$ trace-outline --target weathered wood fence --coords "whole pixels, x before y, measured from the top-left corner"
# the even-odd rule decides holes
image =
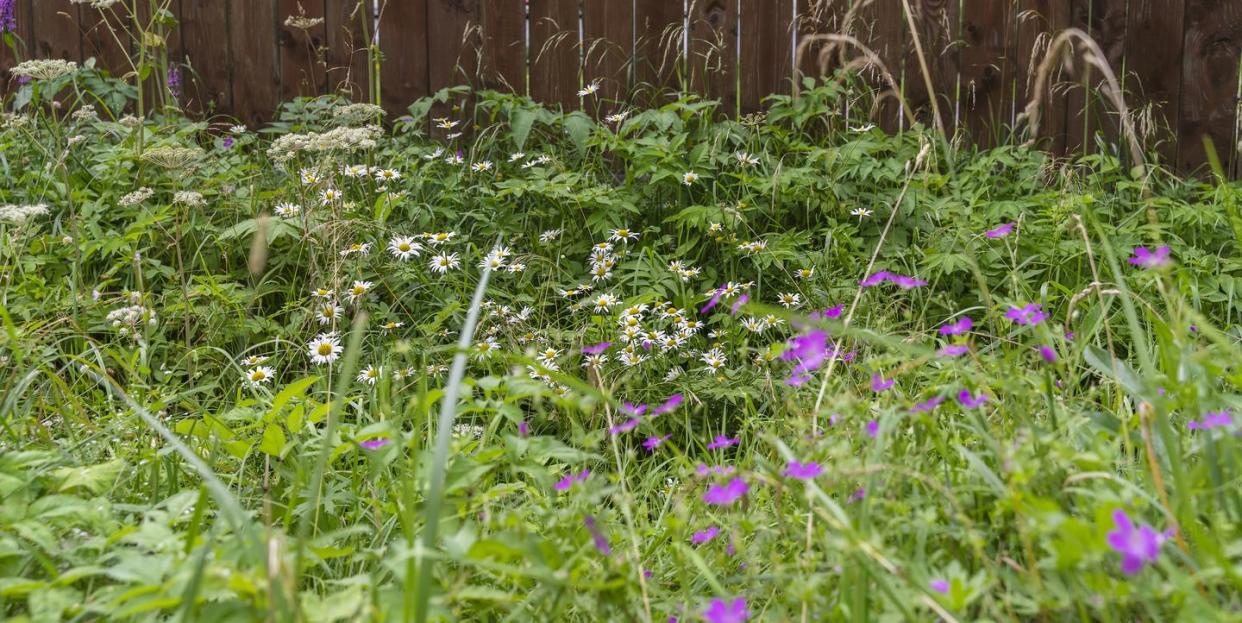
[[[392,111],[400,111],[417,98],[458,83],[525,93],[547,104],[611,112],[624,102],[647,103],[687,90],[721,100],[730,114],[758,110],[767,94],[789,92],[800,75],[814,76],[865,56],[859,45],[821,35],[841,32],[873,50],[905,98],[889,98],[874,113],[885,127],[900,128],[914,118],[930,124],[934,108],[948,131],[960,130],[984,145],[1008,139],[1027,102],[1036,95],[1038,67],[1056,33],[1073,27],[1091,35],[1125,93],[1135,130],[1149,144],[1160,140],[1163,159],[1185,171],[1205,164],[1204,137],[1210,138],[1226,166],[1238,167],[1239,59],[1242,55],[1242,0],[361,0],[125,0],[104,11],[68,0],[0,0],[15,4],[19,57],[91,59],[119,74],[129,71],[127,54],[135,44],[114,35],[121,22],[147,24],[160,7],[176,18],[162,46],[184,74],[184,103],[194,111],[227,113],[253,123],[269,115],[280,101],[299,95],[345,92],[360,100],[376,98]],[[1056,62],[1043,95],[1040,135],[1054,152],[1093,151],[1097,135],[1111,141],[1121,138],[1119,115],[1100,93],[1108,90],[1103,70],[1085,61],[1081,44],[1069,63]],[[601,91],[590,100],[579,99],[578,90],[598,80]],[[878,85],[886,84],[874,63],[863,74]],[[0,70],[18,61],[5,49]],[[381,60],[377,72],[367,59]]]

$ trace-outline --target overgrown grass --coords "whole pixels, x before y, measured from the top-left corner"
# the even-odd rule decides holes
[[[2,235],[0,463],[0,611],[6,620],[418,620],[503,620],[725,620],[743,604],[752,620],[1232,620],[1239,612],[1238,378],[1238,185],[1177,180],[1156,169],[1124,168],[1107,153],[1068,163],[1016,146],[976,153],[920,127],[893,137],[867,125],[856,94],[835,81],[771,100],[764,116],[717,120],[712,103],[687,99],[599,124],[583,112],[554,113],[515,96],[447,90],[378,127],[379,110],[330,98],[289,102],[271,127],[247,130],[160,113],[143,120],[86,108],[89,70],[50,84],[0,130],[5,203],[47,209],[6,208]],[[1109,539],[1119,512],[1154,529],[1138,572],[1128,574]],[[445,404],[450,359],[465,353],[460,401]],[[1127,263],[1136,249],[1169,246],[1170,262]],[[481,316],[467,351],[456,348],[470,312]],[[316,335],[330,333],[325,364],[313,361]],[[453,108],[449,120],[427,119],[435,102]],[[446,452],[434,452],[445,422],[453,422]],[[490,257],[483,302],[470,303]],[[1036,303],[1047,318],[1014,313]]]

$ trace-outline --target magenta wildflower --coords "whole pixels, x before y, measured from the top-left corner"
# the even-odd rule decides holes
[[[835,306],[821,311],[811,312],[807,317],[812,321],[818,321],[828,319],[838,319],[843,313],[845,305],[839,304]]]
[[[727,448],[736,445],[740,442],[740,438],[731,438],[724,435],[719,435],[714,438],[714,440],[707,445],[707,449],[711,450]]]
[[[700,476],[716,475],[721,476],[732,474],[735,470],[735,468],[731,466],[709,466],[700,463],[696,469],[696,473]]]
[[[1058,362],[1058,356],[1055,349],[1048,345],[1042,345],[1037,348],[1040,355],[1045,362],[1051,364]]]
[[[16,9],[16,0],[0,0],[0,33],[7,32],[15,32],[17,28]]]
[[[1011,221],[1010,223],[1006,223],[985,232],[985,236],[992,239],[1000,238],[1006,236],[1012,232],[1015,226]]]
[[[1168,246],[1160,246],[1153,251],[1143,247],[1138,247],[1134,250],[1133,255],[1129,260],[1130,264],[1146,269],[1152,269],[1162,267],[1169,264],[1171,251]]]
[[[911,408],[911,412],[916,413],[925,413],[933,410],[945,400],[945,396],[936,396],[925,401],[916,404]]]
[[[392,442],[391,440],[385,437],[378,437],[378,438],[367,440],[360,443],[361,447],[368,450],[376,450],[385,446]]]
[[[1005,314],[1006,318],[1017,324],[1024,325],[1033,326],[1038,324],[1048,317],[1042,310],[1042,305],[1033,303],[1020,307],[1011,307]]]
[[[585,347],[582,349],[582,353],[590,355],[600,354],[608,350],[612,346],[612,342],[602,342],[591,346]]]
[[[725,286],[720,286],[714,293],[710,300],[699,310],[700,314],[705,314],[718,305],[725,292]]]
[[[650,452],[654,452],[662,443],[671,437],[671,435],[666,435],[662,437],[652,436],[646,439],[643,443],[643,447]]]
[[[169,93],[174,100],[180,100],[182,93],[182,80],[181,73],[176,66],[169,66],[166,75],[166,84]],[[225,147],[227,148],[230,146],[226,144]]]
[[[684,400],[684,396],[680,393],[672,395],[663,403],[651,411],[650,417],[653,417],[665,414],[670,412],[677,408]]]
[[[989,399],[986,394],[981,393],[976,397],[972,397],[972,394],[967,390],[963,389],[958,395],[958,400],[961,405],[966,408],[976,408],[986,403]]]
[[[230,149],[234,145],[235,139],[231,136],[225,136],[222,141],[222,145],[224,149]]]
[[[969,352],[969,347],[965,345],[946,345],[937,351],[937,354],[943,357],[957,357]]]
[[[709,608],[702,614],[707,623],[745,623],[749,618],[746,599],[741,596],[729,602],[721,599],[715,599],[709,604]]]
[[[721,531],[719,527],[715,526],[711,526],[705,530],[694,533],[691,538],[691,543],[696,545],[706,543],[718,536]]]
[[[621,411],[626,414],[636,417],[641,417],[645,412],[647,408],[647,404],[640,404],[636,405],[628,402],[624,402],[621,407]]]
[[[950,589],[950,583],[943,579],[934,579],[929,582],[930,589],[941,594],[947,594]]]
[[[875,439],[878,435],[879,429],[879,425],[878,420],[871,420],[865,425],[865,429],[868,436]]]
[[[588,515],[584,517],[584,523],[588,531],[591,535],[595,546],[600,553],[606,556],[611,555],[612,551],[609,543],[606,537],[600,530],[597,525],[595,517]]]
[[[864,499],[866,495],[866,491],[865,487],[860,487],[854,492],[853,492],[849,498],[849,502],[856,502],[860,501]]]
[[[784,473],[785,477],[800,480],[806,480],[813,479],[822,474],[823,470],[818,463],[809,461],[805,463],[801,463],[797,461],[789,461],[787,468]]]
[[[782,360],[798,362],[791,374],[795,376],[801,376],[818,369],[828,357],[828,333],[821,330],[814,330],[803,335],[792,337],[787,343],[787,347],[781,355]]]
[[[748,484],[742,478],[735,478],[725,485],[720,485],[716,484],[710,485],[702,500],[707,504],[723,506],[727,506],[731,505],[746,494],[749,488]]]
[[[731,314],[736,315],[741,307],[749,301],[749,294],[742,294],[733,304],[731,308]]]
[[[1148,525],[1136,527],[1123,509],[1118,509],[1112,514],[1117,529],[1107,534],[1107,541],[1110,547],[1122,555],[1121,570],[1128,575],[1137,574],[1147,563],[1154,563],[1158,556],[1160,547],[1166,537]]]
[[[569,489],[576,483],[585,481],[589,477],[591,473],[589,469],[586,469],[581,472],[576,474],[572,473],[568,474],[554,485],[554,489],[558,491],[564,491]]]
[[[1209,429],[1228,426],[1232,424],[1231,413],[1227,410],[1215,412],[1207,412],[1199,421],[1193,420],[1189,421],[1187,425],[1188,429],[1193,430],[1207,430]]]
[[[879,285],[886,281],[905,289],[910,289],[921,286],[927,285],[926,281],[886,271],[879,271],[859,282],[860,287],[870,287]]]
[[[879,374],[873,374],[870,383],[871,390],[876,393],[882,392],[892,387],[895,383],[895,379],[886,380]]]
[[[629,432],[635,429],[641,422],[640,418],[634,417],[618,425],[613,426],[609,430],[609,434],[616,435]]]
[[[521,437],[525,437],[529,436],[529,425],[526,420],[521,420],[518,425],[518,432]]]
[[[963,316],[955,322],[941,326],[938,332],[942,335],[959,335],[969,331],[973,326],[973,320],[969,317]]]

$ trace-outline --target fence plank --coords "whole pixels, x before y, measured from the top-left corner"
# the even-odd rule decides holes
[[[1236,132],[1239,55],[1242,51],[1242,6],[1235,2],[1215,2],[1211,0],[1186,0],[1184,46],[1180,119],[1178,131],[1180,168],[1185,171],[1200,169],[1208,162],[1202,138],[1210,138],[1225,167],[1236,161]]]
[[[738,75],[740,86],[739,102],[742,113],[756,112],[763,108],[763,99],[772,94],[787,94],[791,92],[793,75],[792,55],[795,24],[793,0],[739,0],[740,39],[738,49]]]
[[[80,7],[80,23],[83,29],[81,37],[82,55],[87,58],[95,57],[98,67],[108,70],[114,77],[121,78],[134,70],[129,58],[131,44],[129,32],[132,28],[130,13],[126,4],[119,3],[109,10],[103,12],[88,5]],[[36,0],[33,5],[38,6],[42,0]]]
[[[720,111],[733,116],[737,111],[738,5],[736,0],[691,0],[688,16],[688,24],[690,35],[689,73],[691,91],[709,99],[718,99],[721,103]]]
[[[1116,111],[1100,97],[1104,83],[1100,72],[1075,59],[1077,87],[1070,91],[1067,103],[1066,155],[1091,153],[1095,151],[1094,135],[1101,132],[1111,141],[1118,135]],[[1122,59],[1126,37],[1126,0],[1075,0],[1071,16],[1071,26],[1088,32],[1099,46],[1118,79],[1122,79]]]
[[[853,33],[876,54],[899,87],[903,83],[904,60],[906,43],[905,38],[904,15],[900,0],[858,5],[858,19],[854,22]],[[906,127],[902,109],[878,67],[873,67],[864,72],[864,77],[870,85],[881,93],[882,99],[877,109],[877,123],[887,131],[895,131]]]
[[[429,94],[429,84],[426,48],[410,46],[411,43],[425,41],[428,28],[425,0],[404,0],[385,4],[378,23],[378,38],[383,57],[380,72],[380,101],[392,118],[405,113],[411,103],[417,99]]]
[[[1006,136],[1005,126],[1010,122],[1013,105],[1012,95],[1015,73],[1013,36],[1014,28],[1014,12],[1009,0],[962,0],[962,31],[963,47],[961,53],[961,89],[963,125],[977,144],[990,147]]]
[[[1063,79],[1060,64],[1053,66],[1044,92],[1036,95],[1034,88],[1040,64],[1044,61],[1053,37],[1068,26],[1070,17],[1067,4],[1059,0],[1020,0],[1017,9],[1017,41],[1015,54],[1017,74],[1016,97],[1015,105],[1020,116],[1024,111],[1026,106],[1038,95],[1040,99],[1040,118],[1039,137],[1033,137],[1058,154],[1065,147],[1065,107],[1066,99],[1063,88],[1057,86]]]
[[[299,0],[278,0],[276,19],[279,24],[278,39],[280,60],[281,100],[287,100],[301,96],[317,96],[325,93],[327,88],[325,69],[320,61],[320,49],[326,44],[325,7],[323,1],[314,2]],[[305,23],[287,23],[290,17]],[[316,25],[311,20],[319,20]]]
[[[367,63],[367,49],[369,42],[362,26],[362,20],[366,18],[370,3],[363,0],[325,0],[327,44],[326,57],[329,92],[338,93],[360,102],[370,101],[369,94],[370,85]]]
[[[549,106],[559,105],[565,110],[578,108],[579,72],[578,5],[576,0],[531,0],[530,5],[530,75],[531,97]]]
[[[525,38],[526,18],[524,0],[491,0],[481,4],[482,46],[479,62],[480,66],[477,87],[526,94],[527,90],[527,54]]]
[[[958,50],[954,44],[959,34],[958,24],[959,8],[956,0],[911,0],[910,4],[915,16],[915,25],[926,63],[933,92],[929,94],[919,61],[912,32],[907,34],[908,43],[904,60],[905,72],[906,98],[917,118],[928,127],[935,127],[932,113],[931,98],[935,96],[941,117],[940,121],[948,133],[953,131],[959,59]]]
[[[42,0],[32,6],[31,26],[33,34],[31,54],[33,58],[57,58],[80,62],[82,58],[82,49],[80,33],[78,27],[80,21],[79,7],[66,0]]]
[[[181,0],[181,30],[186,68],[183,78],[185,106],[188,110],[201,114],[233,110],[233,87],[232,78],[233,52],[230,46],[220,44],[229,39],[228,27],[229,23],[228,6],[222,2],[201,2],[194,0]]]
[[[684,70],[685,50],[683,44],[685,22],[682,2],[674,0],[635,0],[636,22],[635,42],[636,58],[634,58],[636,91],[632,101],[637,105],[650,105],[658,103],[666,97],[668,91],[680,89],[679,80]]]
[[[1183,22],[1186,0],[1130,0],[1125,47],[1126,70],[1130,77],[1127,81],[1128,90],[1137,96],[1130,103],[1144,102],[1151,105],[1153,119],[1159,132],[1154,138],[1162,140],[1157,153],[1165,163],[1176,165],[1177,153],[1175,139],[1180,110],[1180,96],[1183,62],[1182,48],[1184,43]]]
[[[278,45],[276,0],[230,0],[231,21],[228,43],[239,61],[234,64],[232,76],[235,92],[233,115],[247,124],[257,125],[264,119],[270,119],[279,104],[281,87]]]
[[[600,90],[597,101],[601,103],[600,110],[613,111],[620,109],[628,97],[632,84],[632,59],[635,53],[634,0],[588,0],[583,6],[584,82],[600,81]],[[588,108],[594,108],[594,102],[588,102]]]

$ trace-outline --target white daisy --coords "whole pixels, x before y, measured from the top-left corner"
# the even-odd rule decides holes
[[[340,318],[343,313],[343,308],[337,305],[333,302],[327,302],[316,307],[315,311],[315,315],[319,323],[325,325],[330,324]]]
[[[356,303],[366,295],[374,285],[372,282],[366,281],[354,281],[348,292],[349,299],[351,303]]]
[[[414,237],[406,236],[399,236],[393,238],[389,243],[388,248],[391,254],[398,259],[404,261],[408,260],[412,257],[418,257],[423,247],[415,241]]]
[[[600,86],[600,81],[597,80],[587,85],[582,89],[578,91],[578,97],[584,97],[595,94],[599,90]]]
[[[318,364],[330,364],[338,358],[343,350],[339,342],[339,338],[333,333],[325,333],[318,336],[308,344],[308,353],[313,363]]]
[[[385,183],[395,181],[401,178],[401,173],[394,169],[383,169],[375,172],[375,177],[378,182]]]
[[[429,265],[430,270],[443,274],[447,273],[450,270],[460,268],[460,260],[457,253],[451,253],[449,254],[439,254],[431,258]]]
[[[284,218],[292,218],[301,214],[301,207],[292,203],[278,203],[274,209],[275,214],[279,217]]]
[[[368,365],[359,372],[356,377],[356,380],[374,386],[382,373],[382,367]]]
[[[778,302],[783,306],[787,308],[794,308],[799,306],[801,302],[801,296],[797,293],[782,293],[778,295]]]
[[[693,184],[699,180],[700,176],[696,173],[692,171],[683,173],[682,178],[682,183],[687,186],[689,186]]]
[[[246,384],[252,388],[256,388],[266,383],[269,383],[274,375],[274,369],[268,366],[258,366],[249,370],[246,374]]]
[[[328,188],[321,191],[320,196],[322,202],[326,205],[340,200],[343,196],[341,192],[332,188]]]

